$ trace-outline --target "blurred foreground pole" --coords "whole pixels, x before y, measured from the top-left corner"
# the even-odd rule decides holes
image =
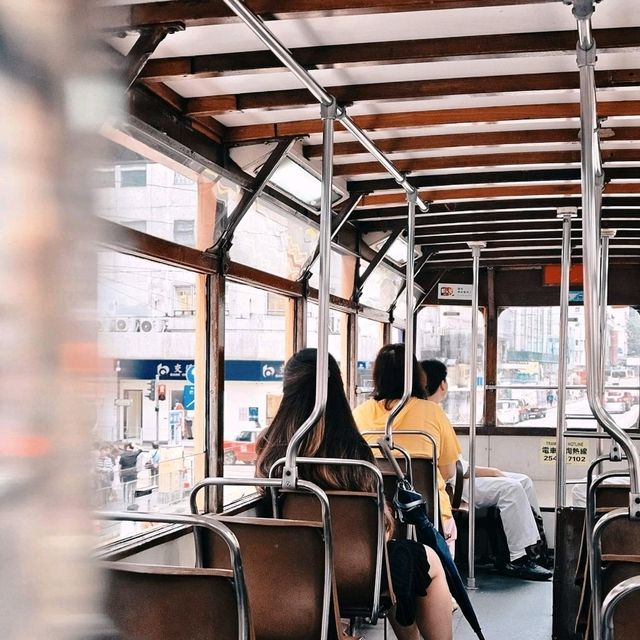
[[[94,537],[89,517],[92,427],[95,421],[93,382],[96,378],[95,303],[95,253],[90,202],[88,150],[95,154],[98,127],[112,92],[92,51],[91,33],[81,22],[88,13],[88,3],[71,0],[0,0],[0,389],[0,636],[3,640],[89,638],[100,637],[103,623],[99,614],[99,580],[89,556]]]

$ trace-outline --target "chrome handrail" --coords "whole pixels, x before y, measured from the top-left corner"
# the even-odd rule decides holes
[[[636,591],[640,590],[640,576],[633,576],[621,582],[613,587],[604,600],[601,611],[602,618],[601,635],[603,640],[611,640],[614,636],[613,616],[618,605],[627,595]]]
[[[202,515],[143,513],[145,512],[115,511],[100,511],[95,513],[93,517],[101,520],[150,522],[188,525],[193,527],[196,553],[196,567],[202,567],[202,554],[196,527],[206,528],[218,535],[225,541],[229,550],[234,579],[233,582],[237,605],[238,625],[238,640],[247,640],[252,638],[247,592],[239,543],[234,533],[224,524],[210,517]]]
[[[328,499],[325,492],[318,486],[308,481],[298,480],[296,488],[314,494],[320,502],[322,515],[323,533],[325,543],[324,550],[324,558],[325,566],[323,590],[323,606],[321,640],[328,640],[330,614],[331,610],[333,578],[333,550],[331,530],[331,523]],[[220,486],[230,485],[264,487],[280,487],[284,485],[281,479],[259,478],[228,478],[208,477],[195,484],[190,493],[190,506],[192,513],[198,514],[197,493],[206,487],[211,485]],[[200,546],[198,550],[202,557],[202,541],[196,536],[196,543]]]
[[[368,469],[373,475],[376,481],[376,502],[378,509],[378,521],[376,553],[376,569],[371,617],[371,624],[375,624],[380,614],[380,600],[382,581],[383,555],[385,534],[384,526],[385,499],[382,473],[376,465],[367,461],[351,459],[335,458],[320,458],[298,457],[297,464],[327,464],[351,466],[360,466]],[[272,465],[269,472],[270,477],[274,477],[275,471],[287,461],[284,457],[275,461]],[[275,515],[277,513],[276,496],[272,495]]]

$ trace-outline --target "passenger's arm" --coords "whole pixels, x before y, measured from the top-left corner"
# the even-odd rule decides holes
[[[504,477],[504,473],[500,469],[488,467],[475,466],[475,473],[476,477]],[[463,478],[469,478],[469,472],[468,469]]]
[[[456,474],[456,463],[450,463],[448,464],[439,464],[438,468],[443,478],[447,481],[454,479]]]

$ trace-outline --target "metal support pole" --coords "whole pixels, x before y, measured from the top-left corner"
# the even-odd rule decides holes
[[[308,72],[305,68],[296,61],[291,53],[275,36],[266,26],[262,20],[239,0],[224,0],[225,3],[284,64],[323,106],[330,107],[336,104],[335,98],[326,91]],[[336,117],[340,122],[374,157],[386,169],[410,197],[415,191],[414,187],[407,181],[405,177],[364,132],[347,114],[344,108],[340,107],[336,111]],[[416,203],[422,212],[428,211],[428,205],[418,198]]]
[[[470,373],[470,411],[469,434],[469,513],[468,518],[469,524],[468,569],[467,588],[476,590],[475,569],[475,487],[476,443],[477,359],[478,306],[479,263],[481,251],[487,244],[483,241],[473,241],[467,243],[472,252],[473,262],[473,282],[471,311],[472,315]]]
[[[297,472],[295,460],[301,440],[315,425],[322,416],[325,410],[328,386],[328,354],[331,239],[333,159],[333,147],[334,127],[337,111],[337,106],[334,101],[330,106],[321,105],[321,115],[323,122],[323,143],[321,209],[319,248],[318,336],[316,371],[316,395],[315,404],[311,414],[294,435],[287,448],[285,466],[283,472],[283,487],[294,488],[297,484]]]
[[[599,152],[597,141],[598,124],[596,114],[595,75],[596,47],[591,28],[592,3],[574,1],[574,14],[577,20],[579,40],[577,50],[577,59],[580,77],[580,112],[582,156],[581,164],[583,232],[584,305],[587,376],[587,393],[590,406],[595,416],[605,429],[621,446],[629,461],[631,485],[629,511],[631,519],[640,518],[640,512],[635,500],[640,501],[640,457],[630,438],[615,422],[605,409],[599,396],[597,371],[599,367],[601,343],[599,332],[599,315],[597,293],[597,285],[599,276],[598,253],[598,228],[599,216],[596,207],[600,199],[595,189],[603,183],[603,175],[597,171],[601,164],[596,157]]]
[[[608,284],[609,242],[611,238],[615,237],[616,233],[616,229],[601,229],[600,264],[599,299],[600,323],[600,337],[601,341],[600,362],[598,384],[599,395],[603,404],[605,403],[604,396],[605,392],[606,366],[608,341],[607,322]],[[603,452],[603,439],[597,440],[597,455],[600,456]],[[598,423],[598,431],[602,432],[602,426]],[[612,446],[617,447],[615,440]]]
[[[413,293],[414,287],[414,271],[415,267],[414,260],[415,226],[415,210],[417,198],[417,194],[414,189],[407,197],[408,208],[407,225],[407,242],[406,281],[407,294],[406,299],[405,357],[404,368],[404,391],[401,400],[394,406],[387,419],[384,439],[388,444],[393,449],[392,423],[395,418],[409,400],[413,384],[414,336],[414,324],[413,319],[415,302]]]
[[[558,216],[563,222],[561,268],[560,314],[559,341],[558,371],[557,417],[556,448],[557,453],[556,464],[556,512],[565,506],[566,469],[565,464],[565,427],[567,360],[568,309],[571,260],[571,219],[577,217],[577,210],[574,206],[558,209]]]

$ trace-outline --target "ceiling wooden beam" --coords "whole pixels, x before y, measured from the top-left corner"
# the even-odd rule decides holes
[[[563,197],[537,198],[533,201],[522,198],[518,199],[501,199],[453,202],[439,202],[430,204],[428,212],[416,212],[416,223],[420,224],[421,220],[435,214],[473,213],[475,211],[482,211],[544,209],[555,210],[560,207],[575,206],[580,212],[581,208],[581,201],[580,197],[571,198]],[[361,223],[376,223],[397,218],[406,219],[406,206],[401,207],[390,207],[359,209],[353,214],[351,221]],[[602,200],[602,211],[613,213],[622,207],[631,210],[640,208],[640,198],[631,196],[605,196]]]
[[[363,66],[432,62],[440,60],[473,59],[486,59],[495,56],[520,57],[539,53],[574,54],[576,45],[576,30],[568,31],[496,34],[464,37],[330,45],[311,47],[294,48],[290,50],[295,60],[306,69],[332,68],[336,65]],[[258,50],[209,55],[202,55],[173,58],[157,58],[148,61],[140,76],[150,82],[163,82],[179,79],[194,79],[285,70],[281,61],[270,51]],[[598,30],[598,51],[604,51],[625,48],[638,49],[640,45],[640,27]]]
[[[469,172],[446,174],[412,176],[411,181],[412,186],[419,188],[506,183],[551,182],[580,181],[580,170],[573,168],[556,168],[554,169],[540,169],[522,170]],[[388,190],[396,190],[400,188],[396,181],[392,179],[384,178],[367,180],[353,180],[348,182],[348,189],[355,193],[370,192]],[[606,170],[605,180],[617,180],[640,179],[640,167],[611,167]]]
[[[246,4],[254,12],[269,20],[288,18],[304,18],[343,15],[361,15],[366,14],[449,9],[480,8],[491,6],[526,5],[555,2],[558,0],[250,0]],[[239,21],[235,14],[220,0],[173,0],[165,2],[153,2],[101,8],[95,11],[95,20],[100,28],[116,31],[126,30],[178,21],[182,21],[188,27],[222,24]]]
[[[473,108],[432,110],[408,112],[383,113],[370,115],[356,116],[352,118],[359,127],[368,131],[374,131],[401,128],[415,128],[449,124],[493,123],[520,120],[528,121],[562,119],[575,119],[578,125],[579,114],[579,103],[561,103],[554,104],[510,105]],[[296,135],[301,136],[322,133],[322,120],[317,119],[244,126],[228,128],[225,141],[230,144],[247,144]],[[627,101],[603,102],[598,104],[598,117],[640,117],[640,99]],[[343,129],[338,121],[335,129]]]
[[[580,89],[578,70],[570,72],[542,74],[522,74],[491,76],[478,76],[462,78],[441,78],[415,81],[341,85],[326,88],[327,92],[334,96],[339,104],[346,105],[363,102],[410,100],[457,95],[501,94],[510,93]],[[190,116],[215,116],[238,110],[242,111],[299,107],[314,105],[317,101],[306,88],[291,90],[268,91],[227,95],[196,97],[188,100],[186,113]],[[596,86],[600,89],[640,85],[640,69],[595,71]]]
[[[473,133],[415,136],[375,139],[376,147],[388,154],[410,151],[423,151],[446,148],[482,146],[494,146],[531,144],[579,143],[579,129],[569,128],[565,129],[526,129],[510,131],[493,131]],[[611,128],[604,126],[610,133],[604,142],[615,141],[640,140],[640,126]],[[335,143],[334,148],[334,156],[361,154],[366,153],[361,144],[355,141]],[[303,147],[304,156],[310,159],[322,156],[322,144],[311,144]]]
[[[394,164],[399,171],[409,174],[417,172],[443,169],[525,165],[579,165],[581,161],[581,151],[573,150],[528,152],[482,154],[474,153],[463,155],[401,159],[394,160]],[[378,162],[363,162],[361,163],[346,163],[334,165],[334,176],[354,176],[366,174],[386,173]],[[640,162],[640,149],[633,149],[602,149],[602,162]]]
[[[446,202],[452,200],[462,200],[466,199],[473,200],[483,198],[491,199],[496,198],[528,197],[562,195],[580,195],[580,184],[549,184],[547,185],[514,185],[448,189],[423,191],[417,195],[426,202]],[[363,197],[362,206],[374,206],[399,205],[403,203],[405,199],[404,195],[397,193],[383,193]],[[635,193],[640,194],[640,184],[633,183],[625,184],[610,183],[605,185],[604,193],[609,195],[614,194],[626,194]]]

